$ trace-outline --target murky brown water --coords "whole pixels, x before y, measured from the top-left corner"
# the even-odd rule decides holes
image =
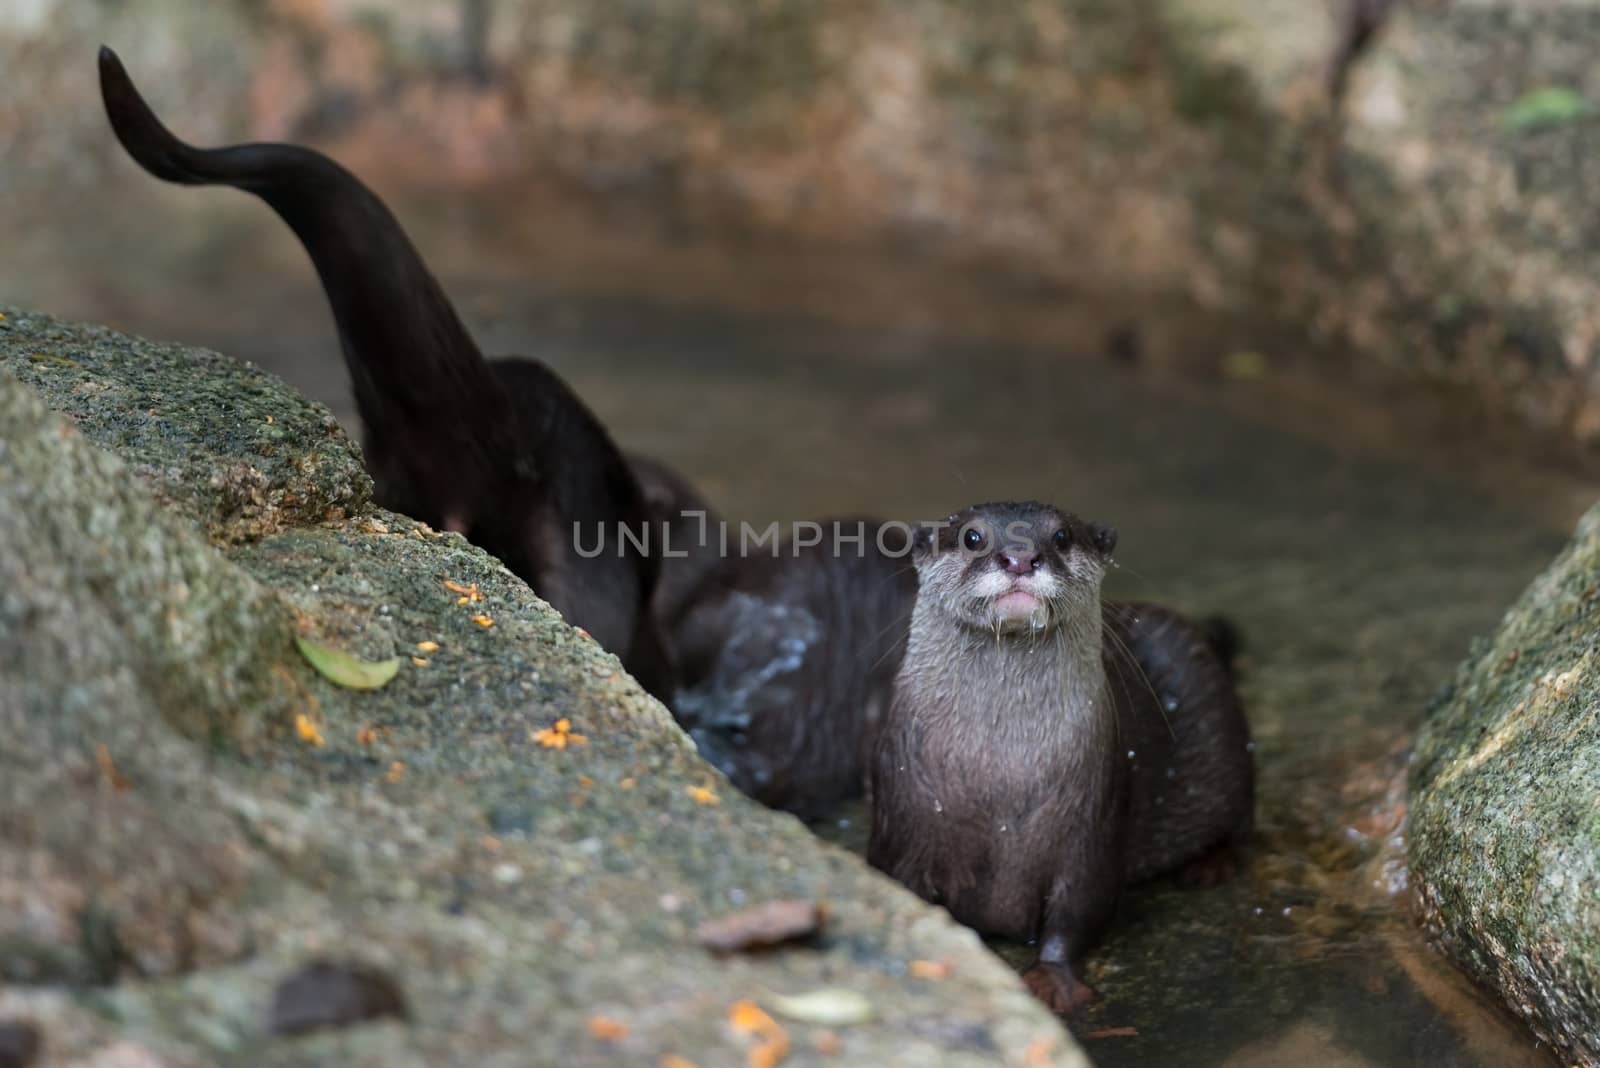
[[[1098,1064],[1508,1065],[1546,1063],[1532,1041],[1437,962],[1406,922],[1393,844],[1406,740],[1432,693],[1559,545],[1595,486],[1484,444],[1473,431],[1441,439],[1424,408],[1381,411],[1354,398],[1310,400],[1276,381],[1196,383],[1110,362],[1087,336],[1042,347],[1038,317],[1005,342],[1005,308],[986,319],[982,344],[941,315],[943,293],[889,292],[891,330],[861,326],[871,315],[794,315],[796,306],[829,314],[839,281],[820,275],[807,302],[763,290],[795,275],[782,256],[663,249],[618,259],[637,268],[609,273],[590,247],[534,245],[534,231],[434,208],[416,235],[488,350],[535,354],[557,367],[628,445],[680,466],[732,517],[763,521],[862,511],[915,520],[982,499],[1041,497],[1119,526],[1122,536],[1110,593],[1231,615],[1245,634],[1244,689],[1259,746],[1259,834],[1249,869],[1229,886],[1205,892],[1154,886],[1130,895],[1090,974],[1106,998],[1082,1029]],[[53,312],[216,347],[271,367],[354,422],[329,319],[308,266],[262,208],[249,203],[190,210],[194,201],[227,192],[145,195],[146,216],[91,226],[69,221],[4,283],[8,294]],[[846,812],[823,832],[848,843],[860,838],[860,814]],[[680,284],[690,271],[746,283]],[[962,292],[967,312],[984,298]]]

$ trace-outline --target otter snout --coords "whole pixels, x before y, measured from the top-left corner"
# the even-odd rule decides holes
[[[1036,570],[1039,559],[1039,554],[1030,550],[1022,550],[1002,550],[998,555],[998,562],[1004,570],[1014,575],[1030,575]]]

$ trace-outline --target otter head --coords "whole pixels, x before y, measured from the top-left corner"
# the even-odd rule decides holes
[[[1098,625],[1101,581],[1116,544],[1116,531],[1037,502],[977,504],[952,515],[941,525],[925,525],[917,535],[914,551],[919,580],[919,596],[964,625],[998,634],[1020,632],[1037,634],[1091,619]]]

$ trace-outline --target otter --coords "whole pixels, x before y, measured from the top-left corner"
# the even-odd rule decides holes
[[[813,819],[838,802],[863,793],[868,742],[886,709],[904,648],[917,586],[916,572],[893,545],[909,541],[910,533],[869,517],[818,521],[823,540],[811,545],[809,537],[729,559],[707,579],[669,634],[681,682],[672,710],[707,758],[746,794],[771,807]]]
[[[919,583],[907,645],[869,763],[869,862],[982,933],[1038,944],[1038,960],[1023,976],[1031,991],[1056,1012],[1067,1013],[1097,996],[1080,978],[1083,956],[1107,924],[1124,884],[1192,864],[1205,877],[1250,833],[1253,817],[1253,768],[1247,727],[1224,656],[1204,631],[1171,612],[1145,605],[1101,605],[1101,582],[1117,542],[1116,531],[1037,502],[975,505],[919,532],[914,554]]]
[[[671,679],[660,637],[649,609],[659,563],[643,544],[619,536],[622,528],[642,532],[648,508],[622,454],[596,416],[550,368],[529,358],[486,360],[393,214],[358,178],[322,153],[300,146],[264,142],[203,150],[184,143],[167,130],[141,97],[114,51],[101,47],[99,65],[103,103],[118,141],[141,167],[157,178],[180,184],[233,186],[262,198],[298,236],[316,268],[334,316],[363,428],[364,453],[379,505],[464,536],[505,563],[568,620],[620,656],[627,670],[658,697],[671,693]],[[605,532],[604,551],[592,557],[578,552],[578,530],[586,540]]]
[[[814,524],[821,538],[747,546],[727,525],[686,478],[658,460],[631,454],[628,459],[649,503],[653,530],[664,533],[662,569],[652,609],[667,643],[678,685],[668,705],[709,762],[720,768],[742,792],[771,807],[814,819],[837,802],[860,795],[865,785],[866,744],[886,708],[906,638],[918,580],[906,556],[910,534],[874,518],[827,519]]]

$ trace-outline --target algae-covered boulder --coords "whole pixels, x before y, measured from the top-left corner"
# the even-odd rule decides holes
[[[1480,643],[1447,692],[1431,710],[1419,736],[1410,775],[1409,846],[1416,900],[1422,921],[1449,954],[1476,979],[1492,989],[1572,1062],[1600,1065],[1600,512],[1599,506],[1583,519],[1569,548],[1531,585],[1491,639]]]
[[[1084,1064],[1067,1034],[973,936],[790,819],[747,802],[701,760],[663,708],[497,562],[462,541],[370,507],[352,447],[325,416],[272,378],[220,358],[5,310],[0,327],[0,1028],[9,1056],[49,1064],[231,1065],[654,1064],[673,1054],[701,1066],[738,1065],[786,1046],[797,1064],[831,1050],[851,1064]],[[828,921],[812,942],[758,954],[712,955],[695,934],[701,923],[777,899],[826,903]],[[377,690],[335,686],[296,650],[297,635],[369,660],[400,658],[400,673]],[[780,1014],[786,996],[821,993],[794,1017]]]

